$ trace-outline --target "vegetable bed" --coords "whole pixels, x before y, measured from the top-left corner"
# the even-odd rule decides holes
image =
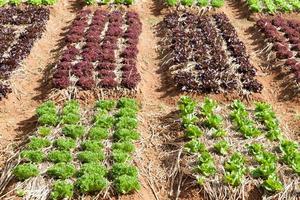
[[[117,101],[111,100],[99,100],[93,109],[86,109],[80,108],[79,104],[76,100],[72,100],[65,103],[63,107],[57,107],[53,102],[49,101],[45,102],[37,109],[38,125],[34,134],[19,154],[18,163],[15,167],[8,165],[6,169],[8,173],[2,174],[0,181],[0,186],[3,187],[13,178],[18,181],[14,186],[15,196],[21,196],[27,199],[31,199],[35,198],[40,199],[55,199],[72,198],[76,199],[80,196],[95,195],[98,197],[109,198],[116,194],[120,195],[134,192],[140,189],[140,183],[138,177],[138,169],[134,166],[133,161],[135,153],[135,141],[139,139],[139,134],[136,129],[138,125],[137,114],[139,107],[135,100],[126,98],[122,98]],[[1,191],[5,188],[0,188]]]
[[[186,12],[186,13],[175,12],[166,16],[161,26],[163,30],[164,34],[162,41],[162,51],[163,57],[162,67],[168,70],[171,77],[177,86],[182,91],[187,91],[201,93],[207,93],[214,92],[216,93],[236,90],[243,95],[253,92],[260,92],[263,86],[255,79],[256,71],[250,62],[246,52],[246,48],[243,42],[239,40],[236,31],[225,14],[221,13],[210,16],[202,16]]]
[[[264,18],[257,21],[257,26],[262,33],[264,34],[265,38],[265,43],[267,43],[267,47],[262,51],[268,54],[268,61],[275,61],[276,66],[280,66],[285,75],[285,77],[295,92],[299,92],[300,72],[300,21],[294,20],[287,20],[282,17],[278,16],[272,19]]]
[[[139,34],[141,33],[141,23],[136,12],[129,12],[115,11],[109,12],[102,10],[91,11],[87,9],[79,12],[68,31],[64,40],[65,44],[62,54],[55,68],[53,76],[53,83],[56,88],[72,91],[77,88],[84,90],[90,90],[95,88],[106,89],[126,90],[134,92],[140,80],[140,75],[136,66],[136,60],[138,52],[137,46]]]
[[[176,150],[173,149],[171,153],[178,152],[177,160],[173,161],[181,164],[178,168],[178,173],[173,173],[177,178],[179,186],[182,183],[181,187],[198,184],[203,190],[208,199],[239,199],[249,196],[251,192],[250,188],[254,186],[259,189],[262,196],[272,199],[297,199],[299,190],[300,158],[299,144],[295,141],[288,139],[284,132],[278,119],[270,104],[263,102],[256,102],[253,107],[248,107],[239,100],[235,100],[229,105],[220,104],[214,100],[206,97],[203,102],[199,103],[187,96],[183,96],[178,103],[178,117],[181,124],[181,134],[169,143],[180,148]],[[188,177],[192,178],[189,183]]]
[[[23,59],[29,55],[30,51],[33,46],[35,41],[40,38],[45,30],[45,25],[49,18],[49,9],[37,7],[29,6],[28,7],[22,8],[13,7],[7,8],[0,8],[0,77],[1,75],[0,84],[0,99],[7,96],[7,94],[11,92],[10,84],[8,81],[11,73],[19,66]]]

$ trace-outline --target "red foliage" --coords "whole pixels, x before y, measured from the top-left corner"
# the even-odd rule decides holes
[[[108,88],[112,88],[116,87],[118,83],[112,78],[108,77],[103,79],[99,82],[99,86],[101,87]]]
[[[300,51],[300,43],[292,45],[291,50],[296,51]]]
[[[285,61],[285,65],[293,67],[291,66],[293,66],[297,64],[297,61],[294,59],[289,59]]]
[[[95,84],[95,82],[92,78],[88,77],[80,77],[80,78],[77,83],[77,85],[79,85],[82,89],[87,90],[88,90],[92,89]]]
[[[273,49],[277,51],[287,51],[289,49],[287,44],[285,43],[280,43],[278,42],[274,44]]]
[[[71,68],[71,63],[69,62],[60,62],[58,63],[56,68],[60,70],[70,70]]]
[[[70,84],[70,81],[68,77],[63,77],[59,78],[55,78],[53,79],[53,83],[54,87],[61,89],[67,88]]]
[[[291,37],[290,39],[289,37],[289,42],[292,44],[296,44],[300,43],[300,39],[296,37]]]
[[[72,43],[76,43],[80,42],[80,41],[83,37],[81,35],[73,34],[69,34],[71,35],[67,35],[65,39],[67,43],[68,42]]]
[[[110,70],[114,70],[116,67],[116,65],[112,63],[108,62],[101,62],[103,63],[99,63],[97,69],[103,70],[102,69]]]
[[[102,69],[104,70],[99,70],[98,73],[100,78],[106,78],[110,77],[111,78],[115,78],[116,76],[114,72],[115,71],[109,70]]]
[[[276,57],[279,59],[287,59],[293,57],[293,53],[291,51],[287,50],[281,50],[276,53]]]
[[[62,62],[70,62],[74,60],[76,56],[77,55],[73,54],[64,53],[60,60]]]

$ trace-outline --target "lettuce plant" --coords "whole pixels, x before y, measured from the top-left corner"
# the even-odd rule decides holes
[[[244,156],[242,154],[235,152],[225,164],[224,169],[225,167],[225,172],[224,179],[225,183],[228,183],[229,185],[236,186],[240,185],[242,183],[245,172],[246,174],[245,160]]]
[[[133,153],[135,151],[135,147],[133,143],[132,145],[132,143],[128,141],[123,141],[125,142],[119,142],[113,143],[112,148],[112,150],[120,150],[124,152],[131,153]]]
[[[48,147],[51,145],[51,142],[47,139],[35,137],[31,137],[33,138],[30,138],[30,142],[27,144],[27,148],[31,150],[39,150],[43,148]]]
[[[44,160],[45,156],[43,152],[35,150],[23,150],[20,154],[21,158],[22,158],[34,163],[40,163]]]
[[[197,139],[193,139],[191,140],[184,145],[184,150],[189,153],[200,153],[206,151],[206,149],[205,145],[198,140]]]
[[[30,163],[23,163],[25,164],[20,164],[15,167],[13,171],[14,176],[18,179],[18,180],[23,181],[31,177],[35,177],[35,176],[39,175],[39,171],[36,165],[34,165]]]
[[[215,174],[216,173],[216,169],[212,155],[207,151],[205,151],[201,153],[198,159],[198,164],[196,168],[196,170],[200,172],[202,175],[206,176],[210,176]]]
[[[52,190],[50,194],[50,199],[54,200],[65,199],[71,199],[73,195],[74,189],[74,188],[73,184],[69,183],[65,181],[57,180],[59,181],[54,182],[53,187],[52,185]]]
[[[124,141],[128,141],[137,140],[139,139],[140,135],[137,131],[123,128],[121,129],[119,129],[115,131],[113,136],[118,140]]]
[[[108,187],[108,182],[106,178],[98,174],[85,174],[77,179],[75,183],[75,187],[77,188],[80,193],[90,193],[99,192],[103,190]]]
[[[74,165],[70,163],[56,163],[56,164],[47,169],[47,174],[55,178],[60,179],[67,179],[73,176],[76,170]]]
[[[72,156],[70,152],[68,151],[60,151],[56,150],[51,152],[48,154],[48,159],[51,161],[55,163],[66,162],[66,163],[71,161],[72,160]]]
[[[107,169],[103,165],[96,163],[84,163],[76,174],[77,174],[77,176],[91,175],[93,174],[101,176],[106,176],[107,174]]]
[[[76,139],[82,136],[83,135],[85,130],[83,126],[79,125],[65,125],[62,129],[63,134],[68,137],[72,137],[70,138]]]
[[[98,108],[109,111],[113,109],[114,107],[115,109],[116,103],[114,100],[100,100],[96,102],[96,108]]]
[[[119,129],[136,129],[138,125],[138,120],[136,118],[124,117],[120,117],[119,119],[118,117],[118,122],[116,124],[116,128]]]
[[[42,126],[38,128],[38,134],[43,137],[45,137],[51,134],[51,128],[46,126]]]
[[[89,139],[94,140],[103,140],[108,138],[109,134],[108,130],[106,128],[102,128],[97,126],[92,127],[89,131],[88,136]]]
[[[223,155],[227,155],[228,151],[230,147],[227,141],[223,140],[219,142],[214,145],[215,150],[220,154]]]
[[[126,163],[114,163],[112,167],[110,173],[113,178],[119,177],[123,175],[129,175],[127,176],[137,177],[138,175],[138,169],[136,167]]]
[[[97,152],[102,151],[103,147],[103,144],[101,142],[94,140],[85,140],[81,145],[81,146],[83,150],[88,151]]]
[[[114,184],[118,193],[121,194],[126,194],[131,192],[140,190],[141,186],[137,177],[136,176],[132,176],[128,175],[125,174],[125,175],[118,176],[114,181]]]
[[[137,103],[136,100],[124,97],[122,98],[118,101],[117,106],[119,108],[129,108],[134,110],[138,110],[139,108]]]
[[[121,150],[115,149],[117,150],[113,150],[112,155],[113,161],[116,163],[123,163],[128,161],[132,159],[129,153],[125,152],[122,150]]]
[[[188,125],[185,131],[185,136],[189,138],[196,138],[202,136],[203,134],[202,130],[197,126],[192,124],[191,124],[189,125]]]
[[[83,151],[78,153],[77,157],[81,162],[86,163],[90,163],[102,161],[105,159],[105,155],[103,151],[94,152],[90,151]]]
[[[54,146],[59,150],[64,150],[68,151],[66,150],[74,149],[76,146],[75,140],[71,139],[64,138],[60,138],[56,140],[55,139]]]
[[[197,3],[197,5],[201,7],[205,7],[209,6],[209,0],[198,0]]]

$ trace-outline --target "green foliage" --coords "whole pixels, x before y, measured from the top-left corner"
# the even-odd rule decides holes
[[[212,137],[215,138],[225,137],[227,134],[227,132],[223,129],[216,129],[218,130],[214,130],[213,134],[212,132]]]
[[[209,128],[213,128],[218,129],[222,126],[223,120],[223,119],[220,115],[210,114],[206,116],[206,120],[204,121],[205,125],[209,127]]]
[[[73,184],[69,183],[65,181],[57,180],[59,181],[54,182],[51,193],[50,194],[50,199],[54,200],[65,199],[71,199],[73,195],[73,192],[74,188]]]
[[[86,174],[77,179],[77,180],[75,183],[75,187],[82,193],[91,193],[98,192],[103,190],[108,187],[108,183],[107,179],[100,175],[96,174]]]
[[[69,151],[60,151],[56,150],[51,152],[48,154],[48,159],[53,162],[55,163],[66,162],[66,163],[71,161],[72,159],[72,157]]]
[[[25,196],[27,192],[26,191],[22,189],[18,189],[17,191],[16,189],[16,196],[20,197],[24,197]]]
[[[118,101],[117,107],[120,108],[129,108],[134,110],[138,110],[139,108],[137,103],[136,100],[124,97],[122,98]]]
[[[221,7],[224,5],[224,0],[211,0],[211,3],[212,7],[220,8]]]
[[[52,144],[51,143],[48,139],[33,137],[31,139],[30,137],[30,141],[27,145],[27,148],[31,150],[39,150],[43,148],[48,147]]]
[[[56,114],[57,112],[56,107],[53,101],[47,101],[45,102],[39,106],[36,110],[37,115],[40,116],[44,115],[45,114]]]
[[[76,146],[75,140],[71,139],[60,138],[58,139],[54,142],[54,145],[57,149],[62,150],[69,150],[75,148]]]
[[[185,131],[185,136],[189,138],[196,138],[202,136],[203,134],[202,130],[197,126],[192,124],[191,124],[189,125],[188,125]]]
[[[126,194],[131,192],[140,190],[141,186],[137,177],[135,176],[126,175],[122,175],[122,176],[117,177],[114,182],[114,184],[118,193],[121,194]]]
[[[79,152],[77,156],[80,161],[84,163],[90,163],[102,161],[105,159],[105,155],[103,151],[94,152],[90,151],[82,151],[84,152]]]
[[[124,0],[124,3],[127,5],[132,5],[134,2],[134,0]]]
[[[209,0],[198,0],[197,3],[197,5],[201,7],[205,7],[209,6]]]
[[[114,3],[117,4],[123,4],[124,2],[124,0],[114,0]]]
[[[52,114],[48,113],[50,114],[44,114],[42,115],[38,118],[38,122],[42,125],[46,125],[53,126],[57,125],[57,124],[59,120],[58,116],[56,114]]]
[[[62,118],[61,123],[64,124],[77,124],[80,120],[80,114],[73,113],[69,113],[62,116]]]
[[[45,157],[44,153],[40,151],[34,150],[24,150],[20,153],[21,157],[21,158],[25,159],[34,163],[39,163],[43,161]]]
[[[38,134],[43,137],[45,137],[51,134],[51,128],[46,126],[42,126],[38,128]]]
[[[25,164],[20,164],[15,167],[13,171],[14,176],[18,179],[18,180],[23,181],[31,177],[35,177],[35,176],[39,175],[39,171],[36,165],[34,165],[30,163],[23,163]]]
[[[42,5],[43,1],[42,3],[42,0],[29,0],[27,1],[29,4],[36,5]]]
[[[66,102],[63,109],[62,113],[63,115],[71,113],[79,113],[80,109],[80,105],[78,101],[76,100],[71,100],[67,102]]]
[[[101,142],[94,140],[88,140],[84,141],[81,145],[83,150],[88,151],[96,152],[101,151],[102,151],[103,147],[103,144]]]
[[[125,108],[127,107],[119,109],[118,114],[117,112],[116,117],[125,117],[136,118],[137,116],[137,110],[136,110],[129,108]]]
[[[58,119],[57,112],[55,104],[51,101],[47,101],[37,108],[36,112],[39,118],[38,117],[38,122],[42,125],[48,125],[53,126],[57,124],[58,123]],[[41,3],[41,0],[31,0],[33,4],[35,3],[39,3],[40,1],[40,4],[37,5],[40,5]],[[31,3],[30,1],[27,2]]]
[[[111,128],[113,126],[114,122],[114,118],[111,116],[107,114],[105,114],[102,112],[95,114],[94,122],[96,125],[96,126],[104,128]]]
[[[194,114],[187,114],[185,115],[184,115],[180,118],[182,118],[182,123],[184,127],[189,127],[187,126],[192,125],[194,124],[198,121],[198,117]]]
[[[186,150],[189,153],[200,153],[206,151],[206,149],[205,145],[198,140],[197,139],[193,139],[191,140],[184,145],[185,152]]]
[[[227,155],[228,151],[230,147],[227,141],[223,140],[219,142],[214,145],[215,150],[220,154],[223,155]]]
[[[74,165],[70,163],[56,163],[56,164],[49,168],[48,167],[47,174],[55,178],[60,179],[65,179],[69,178],[73,176],[76,170]]]
[[[95,174],[93,175],[106,176],[107,174],[107,169],[103,165],[96,163],[84,163],[81,167],[79,171],[77,172],[77,176],[80,176],[91,175]]]
[[[112,153],[113,161],[116,163],[120,163],[127,162],[127,161],[131,160],[131,157],[129,153],[125,152],[122,150],[114,150]]]
[[[181,0],[181,4],[187,6],[192,6],[194,2],[194,0]]]
[[[123,141],[125,142],[121,142],[113,143],[112,148],[112,150],[120,150],[124,152],[131,153],[135,151],[135,147],[133,143],[132,145],[132,143],[128,141]]]
[[[282,136],[281,131],[279,127],[279,123],[272,108],[270,104],[262,102],[258,102],[256,103],[255,114],[256,118],[260,121],[265,125],[267,130],[267,134],[266,137],[271,140],[278,140],[282,139]]]
[[[297,173],[300,174],[300,152],[298,151],[299,145],[297,142],[287,140],[283,140],[280,145],[280,149],[283,153],[283,162],[285,163],[290,167]]]
[[[45,5],[53,5],[58,1],[56,0],[42,0],[42,3]]]
[[[1,7],[7,4],[8,3],[7,0],[0,0],[0,7]]]
[[[129,175],[127,176],[137,177],[138,175],[138,169],[136,167],[126,163],[114,163],[112,167],[110,172],[112,177],[114,178],[119,177],[123,175]]]
[[[216,173],[216,169],[212,155],[207,151],[203,151],[205,152],[202,152],[198,159],[198,164],[196,169],[203,175],[206,176],[210,176]]]
[[[233,110],[230,115],[231,118],[237,129],[242,133],[245,138],[251,138],[259,136],[261,133],[257,127],[256,129],[256,126],[254,122],[249,118],[249,115],[244,104],[239,100],[235,100],[232,104],[231,106],[233,109]]]
[[[22,3],[22,0],[9,0],[9,3],[13,5],[18,5]]]
[[[138,140],[140,135],[137,131],[128,129],[119,129],[114,132],[114,136],[117,140],[126,141]]]
[[[262,154],[264,150],[263,145],[258,143],[254,143],[250,145],[247,145],[248,150],[250,154],[255,156],[258,155]]]
[[[196,101],[194,101],[191,97],[185,96],[181,96],[179,103],[178,102],[178,107],[180,111],[181,115],[185,115],[194,113],[197,105]],[[177,4],[177,3],[178,2],[174,3]]]
[[[201,107],[201,112],[204,116],[208,116],[212,114],[213,114],[214,110],[216,109],[218,104],[217,103],[216,101],[207,97],[204,100],[203,105]]]
[[[279,177],[273,176],[269,176],[262,184],[263,188],[264,188],[269,191],[272,192],[277,192],[283,190],[284,188],[283,184],[282,184],[278,178]]]
[[[70,138],[76,139],[82,136],[83,135],[85,130],[83,126],[79,125],[65,125],[62,129],[63,134],[68,137],[72,137]]]
[[[244,175],[246,172],[245,162],[245,158],[239,153],[234,153],[230,158],[225,164],[224,169],[225,167],[225,172],[224,179],[225,183],[226,183],[233,186],[237,186],[241,184],[243,180]]]
[[[113,109],[114,107],[115,109],[116,103],[114,100],[100,100],[96,102],[96,108],[98,108],[109,111]]]
[[[168,6],[176,6],[178,2],[178,0],[167,0],[165,1]]]
[[[107,129],[96,126],[92,127],[89,131],[89,134],[88,135],[89,139],[96,140],[103,140],[108,138],[109,134],[108,130]]]
[[[118,122],[116,124],[116,128],[119,129],[136,129],[138,125],[138,120],[136,118],[124,117],[120,117],[119,119],[118,117]]]

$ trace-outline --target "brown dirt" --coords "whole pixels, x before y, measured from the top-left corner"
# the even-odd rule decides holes
[[[161,134],[163,129],[171,123],[164,123],[169,114],[175,110],[175,106],[179,96],[178,92],[168,90],[171,83],[165,84],[164,75],[159,66],[159,55],[156,50],[159,39],[156,32],[157,28],[156,24],[163,19],[163,15],[168,10],[162,6],[158,0],[142,0],[130,9],[139,13],[143,25],[143,29],[138,47],[140,52],[138,56],[138,65],[142,80],[139,86],[139,92],[137,96],[142,105],[142,109],[140,113],[142,140],[141,144],[142,150],[136,162],[141,171],[142,181],[142,190],[134,195],[122,196],[123,200],[136,199],[150,200],[159,199],[169,199],[169,186],[167,182],[167,177],[170,173],[164,166],[161,149],[163,144]],[[14,92],[1,102],[0,109],[0,149],[4,150],[0,159],[0,166],[3,165],[5,159],[10,150],[17,147],[18,140],[30,132],[37,122],[34,116],[35,108],[45,99],[50,88],[49,84],[45,83],[45,71],[56,59],[60,47],[59,42],[62,37],[63,30],[75,16],[74,12],[83,6],[74,3],[75,1],[60,0],[57,4],[51,8],[50,19],[47,25],[47,29],[42,38],[36,42],[29,56],[21,67],[10,79],[13,84]],[[254,95],[252,99],[270,102],[274,107],[284,127],[290,127],[292,138],[300,140],[300,111],[299,98],[286,101],[278,101],[282,89],[275,79],[277,75],[267,70],[262,60],[255,52],[259,49],[259,45],[256,41],[252,27],[255,23],[245,7],[233,0],[229,0],[221,10],[226,13],[235,27],[241,40],[245,43],[252,62],[258,71],[259,79],[264,85],[263,93]],[[180,199],[201,199],[196,188],[191,191],[184,192]],[[237,97],[233,94],[220,94],[216,95],[208,95],[218,100],[226,102]],[[203,99],[205,95],[193,95],[197,99]],[[300,19],[300,15],[291,15]],[[171,129],[169,134],[173,133]]]

